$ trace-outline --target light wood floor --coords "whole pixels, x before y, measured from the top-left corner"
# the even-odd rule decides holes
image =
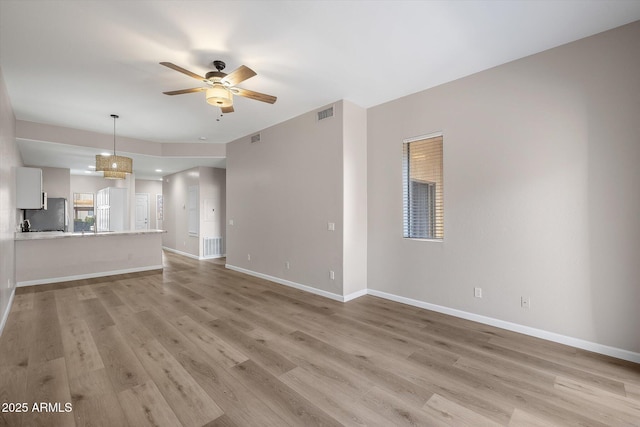
[[[204,426],[418,425],[491,426],[498,425],[527,426],[573,425],[588,426],[640,426],[640,365],[625,362],[369,296],[343,304],[224,269],[220,262],[192,260],[166,253],[164,272],[138,274],[19,289],[0,341],[0,403],[28,403],[27,413],[0,412],[0,425],[21,426]],[[33,403],[52,403],[51,412],[33,412]],[[72,403],[72,411],[64,412],[65,403]]]

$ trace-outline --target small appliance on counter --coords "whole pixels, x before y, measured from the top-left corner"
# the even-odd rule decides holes
[[[30,221],[26,219],[25,220],[21,222],[21,231],[24,232],[29,232],[30,230]]]
[[[23,221],[23,231],[25,231],[25,223],[28,223],[28,231],[34,232],[49,231],[67,231],[68,222],[67,211],[67,200],[64,198],[47,198],[47,209],[25,209],[25,221]]]

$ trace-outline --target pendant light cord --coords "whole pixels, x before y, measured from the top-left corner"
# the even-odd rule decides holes
[[[113,133],[114,137],[114,142],[113,155],[116,156],[116,119],[120,116],[113,114],[111,116],[114,120],[114,129]]]

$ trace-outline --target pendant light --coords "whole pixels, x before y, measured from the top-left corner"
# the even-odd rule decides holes
[[[102,155],[96,155],[96,171],[104,171],[104,178],[109,179],[125,179],[127,174],[132,174],[132,159],[128,157],[116,155],[116,120],[120,116],[113,114],[111,116],[114,121],[114,142],[113,155],[104,156]]]

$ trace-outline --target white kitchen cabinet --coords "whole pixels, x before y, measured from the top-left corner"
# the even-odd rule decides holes
[[[96,226],[98,232],[115,231],[126,231],[130,229],[129,225],[128,204],[128,192],[127,188],[108,187],[98,191],[96,198]]]
[[[42,176],[42,169],[36,168],[18,167],[16,170],[16,205],[17,209],[42,209],[44,206],[44,202]]]

